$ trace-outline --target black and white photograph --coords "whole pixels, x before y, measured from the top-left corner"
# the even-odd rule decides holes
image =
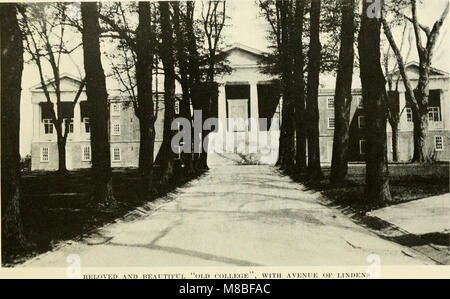
[[[186,0],[182,1],[111,1],[1,2],[1,268],[20,271],[24,277],[81,278],[263,279],[316,278],[449,278],[450,220],[449,168],[450,162],[450,75],[449,0]],[[224,285],[222,293],[271,293],[269,285]],[[200,293],[204,290],[188,284],[176,289],[180,293]],[[214,293],[206,287],[206,296]]]

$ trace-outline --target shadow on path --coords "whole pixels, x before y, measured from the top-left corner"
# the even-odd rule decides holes
[[[143,245],[133,244],[123,244],[112,242],[108,242],[107,246],[108,245],[126,247],[143,248],[151,250],[157,250],[175,254],[188,256],[205,260],[219,262],[239,266],[262,266],[259,264],[243,260],[220,256],[202,252],[175,247],[167,246],[162,246],[155,244],[169,234],[172,229],[183,224],[182,220],[177,222],[161,231],[161,233],[156,237],[148,244]]]

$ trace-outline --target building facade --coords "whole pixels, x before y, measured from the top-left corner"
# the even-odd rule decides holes
[[[61,77],[61,104],[56,106],[56,96],[51,80],[47,85],[54,108],[49,105],[42,88],[41,83],[31,88],[31,100],[33,107],[33,133],[31,147],[31,170],[57,170],[58,164],[57,134],[51,119],[51,109],[55,109],[56,114],[58,109],[63,109],[62,113],[64,120],[63,126],[70,126],[66,144],[66,166],[68,170],[87,168],[91,167],[90,122],[86,96],[85,91],[82,92],[76,104],[72,105],[80,84],[80,80],[64,73]],[[109,126],[109,136],[111,152],[111,167],[137,167],[139,154],[139,121],[135,114],[129,97],[114,90],[109,90],[109,111],[110,115]],[[155,139],[155,156],[158,151],[162,141],[164,104],[161,93],[155,102],[155,107],[158,111],[158,117],[155,123],[156,134]]]
[[[260,63],[264,53],[258,50],[239,44],[235,44],[225,49],[232,72],[217,77],[218,89],[217,114],[218,126],[215,132],[210,134],[209,147],[220,155],[237,154],[251,156],[252,161],[267,164],[274,164],[278,156],[279,127],[282,120],[280,114],[283,102],[278,81],[266,73]],[[91,166],[90,130],[85,91],[75,105],[72,104],[79,87],[80,81],[66,74],[61,77],[62,110],[65,124],[70,127],[66,148],[67,169],[87,168]],[[109,132],[111,148],[111,167],[137,167],[139,154],[139,122],[128,97],[117,91],[108,91],[110,95],[109,111],[110,115]],[[449,74],[440,70],[432,69],[430,80],[429,118],[428,141],[432,157],[438,161],[450,161],[450,135]],[[50,109],[40,83],[31,88],[33,111],[32,170],[56,170],[58,166],[58,151],[56,139],[56,132],[51,121]],[[405,95],[405,89],[396,70],[392,74],[393,82],[399,82],[393,98],[397,101],[400,118],[398,134],[398,160],[406,162],[412,158],[413,150],[413,136],[412,113]],[[320,118],[319,122],[321,162],[331,163],[334,128],[334,89],[320,88],[318,101]],[[366,124],[361,89],[356,87],[352,91],[349,157],[349,161],[365,161],[365,130]],[[162,141],[164,108],[162,96],[157,96],[155,103],[158,114],[156,123],[155,158]],[[405,66],[413,87],[418,83],[418,67],[416,63],[411,63]],[[392,128],[387,124],[388,158],[392,161]],[[57,101],[50,81],[48,87],[53,102]]]
[[[432,68],[430,76],[429,88],[428,129],[426,142],[429,146],[430,156],[436,161],[450,161],[450,124],[449,87],[449,74],[444,71]],[[397,146],[397,162],[409,162],[413,156],[413,129],[412,110],[406,98],[405,89],[397,69],[391,73],[393,85],[392,92],[387,85],[388,92],[391,96],[390,101],[393,101],[393,111],[399,114]],[[348,155],[349,161],[360,162],[365,161],[365,142],[366,128],[365,113],[362,98],[362,90],[355,87],[352,91],[352,101],[350,115],[350,135]],[[319,126],[320,138],[321,162],[331,163],[334,131],[334,89],[320,89],[318,101],[320,120]],[[412,62],[405,66],[407,75],[413,87],[418,85],[418,63]],[[387,121],[387,144],[388,160],[393,162],[393,150],[392,127]]]
[[[450,83],[449,78],[449,73],[435,68],[431,68],[429,80],[428,128],[426,144],[428,144],[429,153],[433,160],[438,161],[450,161],[450,121],[449,88]],[[412,112],[405,93],[405,88],[403,84],[398,69],[391,73],[394,84],[398,84],[398,91],[396,97],[398,98],[400,115],[399,132],[398,145],[399,161],[408,161],[412,159],[413,155],[413,129]],[[419,67],[417,62],[412,62],[405,65],[406,71],[413,87],[417,86],[419,77]],[[388,156],[391,161],[392,158],[392,129],[388,123],[387,133],[388,137]]]

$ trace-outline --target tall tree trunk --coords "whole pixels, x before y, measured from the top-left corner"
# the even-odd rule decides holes
[[[411,0],[411,6],[412,18],[410,19],[412,22],[416,39],[415,38],[419,59],[419,78],[416,90],[416,98],[418,105],[412,109],[413,111],[414,135],[414,147],[413,162],[429,162],[432,160],[430,147],[426,142],[426,137],[428,129],[428,121],[427,117],[428,109],[429,83],[429,77],[430,69],[436,43],[439,37],[440,31],[449,11],[449,2],[448,2],[440,17],[433,25],[431,31],[428,27],[425,31],[419,23],[417,13],[417,0]],[[425,33],[426,39],[425,47],[422,43],[422,37],[424,32]]]
[[[333,150],[332,159],[330,180],[332,184],[342,184],[347,174],[348,166],[348,160],[347,155],[349,143],[350,112],[352,97],[351,93],[354,57],[355,13],[354,15],[355,5],[355,0],[346,0],[341,2],[342,21],[340,37],[341,41],[338,70],[336,83],[334,103],[335,115],[335,128],[333,142]]]
[[[66,161],[66,141],[65,141],[63,136],[59,136],[61,135],[59,133],[57,138],[58,156],[58,172],[61,174],[63,174],[67,172]]]
[[[306,115],[305,89],[304,82],[304,64],[303,45],[302,38],[303,34],[304,10],[304,2],[300,0],[296,0],[295,5],[294,25],[292,37],[292,46],[294,62],[294,85],[295,109],[296,144],[296,158],[295,171],[297,175],[302,176],[307,173],[306,154],[306,145],[307,131],[305,119]]]
[[[176,55],[178,62],[179,73],[181,80],[182,94],[182,98],[180,102],[180,116],[188,120],[192,124],[191,107],[190,109],[191,99],[190,88],[188,74],[188,60],[186,42],[186,38],[184,26],[184,22],[182,22],[182,17],[187,17],[182,15],[179,2],[173,2],[172,4],[174,13],[173,14],[174,33],[176,38],[175,41]],[[184,166],[187,173],[193,173],[192,152],[192,137],[190,146],[191,150],[188,154],[183,152],[181,156],[183,161]]]
[[[281,71],[282,97],[282,101],[279,102],[282,104],[281,111],[281,120],[279,142],[279,153],[276,165],[282,168],[284,163],[285,157],[285,153],[287,134],[288,121],[287,112],[286,106],[288,102],[287,97],[288,99],[287,84],[287,78],[288,74],[286,73],[285,69],[287,65],[285,62],[288,56],[286,54],[286,44],[288,40],[286,31],[286,24],[281,21],[285,18],[284,8],[283,10],[284,2],[282,1],[275,1],[275,9],[278,17],[280,16],[278,20],[279,24],[279,35],[280,35],[278,47],[279,56]]]
[[[174,154],[171,148],[171,143],[173,135],[171,128],[172,121],[174,120],[175,88],[175,70],[173,54],[173,32],[170,17],[170,12],[169,3],[165,1],[160,1],[159,4],[160,18],[162,38],[161,51],[160,55],[163,63],[164,73],[164,118],[163,141],[158,155],[161,155],[159,160],[162,172],[161,181],[166,184],[172,180],[174,173]]]
[[[194,27],[194,19],[195,1],[186,1],[186,26],[187,38],[188,60],[188,66],[187,68],[188,72],[190,99],[194,110],[201,110],[198,96],[199,92],[200,80],[201,82],[199,55],[197,48],[197,42]],[[197,160],[198,156],[193,152],[192,157],[192,164],[194,171],[196,170]],[[192,125],[191,132],[191,136],[193,137],[195,131]],[[192,148],[194,148],[194,138],[191,138]]]
[[[428,62],[426,58],[421,58],[419,70],[419,79],[417,87],[414,94],[418,103],[418,107],[413,107],[412,111],[413,117],[413,127],[414,149],[412,161],[413,162],[427,163],[432,161],[430,146],[427,142],[428,124],[428,115],[429,81],[429,71],[431,62]]]
[[[422,152],[420,140],[416,138],[423,134],[420,127],[420,119],[419,115],[420,105],[418,97],[417,99],[410,81],[407,75],[405,66],[401,52],[401,49],[397,45],[388,23],[384,17],[381,20],[386,38],[387,38],[396,58],[398,67],[406,92],[405,91],[409,103],[413,111],[413,115],[416,114],[416,117],[413,117],[414,132],[419,132],[413,135],[414,141],[414,149],[413,160],[420,160],[420,153]],[[397,121],[397,131],[398,129],[398,119],[393,119],[393,117],[398,118],[397,116],[391,116],[390,121],[389,119],[392,129],[393,137],[394,139],[394,128],[393,124]],[[391,88],[392,83],[388,82]],[[397,153],[393,152],[393,155],[397,155]]]
[[[419,62],[419,79],[415,94],[413,91],[408,78],[406,75],[403,59],[399,50],[395,43],[394,39],[386,20],[382,19],[385,32],[390,44],[396,55],[400,72],[402,77],[413,113],[414,137],[414,145],[413,162],[429,162],[432,160],[430,146],[426,142],[426,138],[428,125],[427,122],[429,86],[429,75],[434,49],[442,27],[449,11],[449,3],[448,1],[439,19],[435,22],[431,28],[423,26],[419,23],[417,15],[417,0],[410,0],[412,17],[407,19],[412,23],[415,36],[416,47],[418,52]],[[424,35],[426,38],[425,46],[423,45],[422,40]]]
[[[310,46],[308,54],[308,70],[307,93],[306,106],[308,118],[308,174],[313,179],[321,179],[323,176],[320,163],[319,125],[318,94],[321,56],[320,31],[320,20],[321,0],[311,0],[310,21]]]
[[[1,16],[1,109],[1,201],[2,253],[5,253],[5,245],[12,251],[23,248],[27,245],[24,235],[20,209],[21,188],[20,181],[20,166],[19,143],[20,119],[20,105],[21,89],[23,66],[23,52],[22,37],[17,18],[16,4],[0,4]]]
[[[291,18],[290,1],[276,1],[276,8],[280,15],[281,39],[280,49],[281,71],[283,93],[282,120],[280,131],[279,157],[277,163],[287,174],[292,174],[294,170],[295,160],[295,143],[294,139],[295,127],[295,104],[293,100],[293,78],[292,74],[293,70],[292,57],[290,42],[291,42],[290,31]]]
[[[83,26],[82,34],[84,61],[84,65],[86,77],[86,92],[90,110],[91,130],[92,163],[93,195],[94,200],[102,207],[114,207],[116,203],[113,191],[111,163],[110,156],[110,146],[108,138],[108,121],[109,117],[108,106],[108,102],[105,77],[101,61],[100,42],[99,43],[100,29],[98,18],[98,9],[97,2],[81,2],[81,14]]]
[[[361,79],[363,100],[367,122],[366,137],[366,177],[365,196],[367,201],[384,203],[391,200],[387,159],[386,128],[387,94],[385,87],[385,80],[381,66],[380,51],[380,33],[381,23],[379,19],[375,18],[368,18],[367,11],[370,4],[368,0],[364,0],[361,18],[361,27],[358,41],[358,45],[360,60],[360,75]]]
[[[192,120],[190,100],[190,94],[189,87],[185,83],[183,88],[182,86],[182,99],[180,103],[180,116],[183,118],[188,119],[192,125]],[[183,152],[181,156],[182,158],[186,173],[191,174],[194,172],[193,155],[193,138],[191,138],[190,145],[190,153]],[[191,128],[191,137],[193,136],[192,133],[193,128],[191,124],[190,130]],[[187,142],[184,139],[183,142]]]
[[[428,129],[428,113],[425,113],[425,109],[419,109],[419,110],[412,108],[413,126],[414,151],[413,154],[412,162],[417,162],[424,163],[431,162],[431,155],[430,145],[426,141],[426,137]]]
[[[151,12],[151,4],[143,1],[138,3],[139,23],[137,31],[136,52],[136,74],[138,111],[140,126],[139,171],[141,175],[142,189],[144,193],[151,191],[152,187],[153,175],[154,145],[154,107],[152,89],[152,76],[153,58]]]
[[[200,106],[202,111],[202,117],[204,120],[214,116],[213,109],[213,102],[217,102],[218,88],[218,84],[213,81],[207,81],[206,83],[201,85],[204,87],[204,91],[197,93],[201,100]],[[209,129],[204,129],[202,126],[202,148],[196,162],[196,167],[201,170],[207,170],[208,168],[207,162],[208,156],[208,147],[209,135],[212,131]],[[214,77],[211,78],[214,80]]]
[[[394,120],[395,121],[390,121],[390,123],[392,131],[392,159],[394,162],[398,162],[398,140],[399,126],[399,122]]]

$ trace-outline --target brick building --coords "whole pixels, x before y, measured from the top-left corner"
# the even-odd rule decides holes
[[[61,88],[62,102],[60,106],[63,110],[64,124],[69,126],[69,132],[66,145],[66,165],[69,170],[91,167],[90,124],[86,95],[84,91],[74,107],[73,100],[79,87],[80,81],[68,74],[62,74],[61,79]],[[109,128],[109,136],[111,151],[111,167],[137,167],[139,152],[139,121],[134,112],[134,108],[128,97],[115,90],[109,90],[109,111],[110,115]],[[31,146],[32,170],[56,170],[58,166],[58,152],[56,131],[51,121],[50,111],[51,107],[47,103],[41,84],[31,87],[33,111],[33,134]],[[155,157],[162,142],[164,103],[162,94],[158,94],[155,106],[158,110],[158,117],[155,123],[156,134],[155,141]],[[52,101],[56,102],[54,89],[50,80],[47,85]],[[55,112],[58,108],[55,103]]]
[[[264,53],[241,44],[235,44],[226,49],[232,72],[216,78],[219,84],[218,91],[217,114],[219,121],[218,132],[211,134],[210,142],[217,148],[230,148],[237,151],[239,142],[249,146],[249,137],[253,132],[256,137],[253,146],[257,147],[256,159],[263,163],[271,164],[275,163],[278,153],[280,114],[282,99],[277,81],[263,71],[260,61]],[[61,76],[62,106],[65,124],[69,126],[69,134],[66,148],[68,169],[86,168],[91,166],[90,136],[89,120],[84,91],[74,108],[72,103],[80,82],[68,74]],[[110,123],[111,167],[137,167],[139,152],[139,123],[127,96],[117,91],[110,90]],[[450,143],[449,74],[441,70],[433,69],[430,76],[429,125],[428,140],[434,159],[441,161],[450,161]],[[58,166],[56,132],[51,122],[48,106],[41,85],[31,87],[33,111],[32,170],[55,170]],[[331,162],[334,127],[334,85],[332,89],[319,89],[320,137],[321,160],[325,163]],[[361,89],[356,88],[352,90],[353,98],[351,109],[350,140],[349,161],[363,161],[365,152],[365,120],[362,102]],[[400,80],[396,95],[400,116],[398,146],[399,161],[407,161],[411,159],[413,152],[412,114],[405,97],[404,87]],[[161,144],[164,109],[162,94],[157,96],[158,116],[156,123],[155,158]],[[405,66],[413,87],[418,83],[418,67],[416,63],[411,63]],[[231,124],[230,119],[246,119],[260,120],[255,124]],[[389,160],[392,160],[392,148],[391,129],[388,123],[387,135]],[[53,101],[56,101],[51,81],[47,83]],[[399,75],[396,70],[392,75],[395,82]],[[267,127],[262,126],[261,119],[267,119]]]

